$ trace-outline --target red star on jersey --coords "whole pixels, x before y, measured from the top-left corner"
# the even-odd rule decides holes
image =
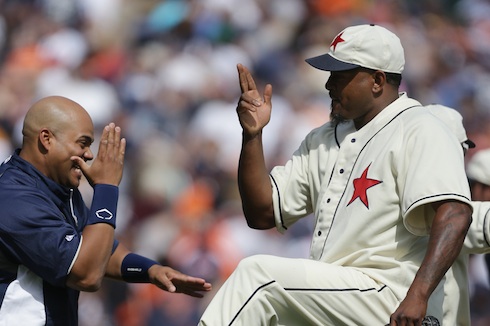
[[[336,36],[336,37],[332,42],[330,46],[332,47],[333,45],[333,50],[334,52],[338,43],[345,42],[345,40],[341,38],[341,37],[343,33],[343,32]]]
[[[359,198],[369,210],[369,205],[367,195],[367,189],[383,182],[378,180],[368,178],[367,176],[370,164],[363,172],[360,178],[353,179],[354,192],[352,197],[347,206],[351,204],[355,199]]]

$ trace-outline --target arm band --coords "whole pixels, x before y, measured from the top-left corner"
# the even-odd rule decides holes
[[[118,187],[116,186],[105,184],[98,184],[94,186],[94,191],[90,213],[88,218],[87,225],[95,224],[100,223],[106,223],[112,225],[115,229],[116,225],[116,213],[118,198]]]
[[[150,259],[133,253],[129,253],[123,260],[121,266],[121,275],[124,281],[131,283],[150,283],[148,272],[149,268],[156,264],[160,264],[159,263]]]

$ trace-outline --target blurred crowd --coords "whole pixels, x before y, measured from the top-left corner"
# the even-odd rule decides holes
[[[307,257],[313,220],[307,217],[283,236],[275,231],[256,231],[248,228],[243,217],[236,182],[236,172],[241,140],[241,130],[235,110],[240,93],[235,65],[240,62],[252,70],[260,90],[267,82],[273,85],[273,116],[264,133],[266,159],[270,166],[285,162],[309,130],[326,122],[329,117],[330,99],[324,87],[329,74],[312,68],[303,59],[324,53],[335,35],[350,24],[377,23],[395,32],[404,44],[407,60],[401,88],[423,104],[440,103],[458,110],[463,116],[468,135],[478,145],[474,152],[490,146],[490,0],[205,0],[0,0],[0,161],[20,145],[23,116],[34,101],[47,95],[62,95],[80,103],[92,116],[97,132],[111,120],[120,125],[128,142],[125,168],[118,210],[117,238],[134,251],[192,275],[207,278],[217,290],[241,258],[258,252],[290,257]],[[166,293],[148,285],[106,281],[98,293],[82,293],[80,301],[80,325],[134,326],[151,325],[183,326],[194,325],[214,293],[200,299]],[[490,305],[473,311],[475,326],[489,310]],[[91,199],[91,188],[86,182],[80,187],[89,204]],[[480,295],[485,298],[490,296],[487,288]]]

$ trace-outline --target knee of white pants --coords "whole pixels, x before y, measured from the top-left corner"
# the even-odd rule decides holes
[[[274,257],[266,255],[254,255],[242,259],[237,266],[233,274],[240,279],[247,279],[252,283],[268,281],[272,278],[271,273],[269,266],[271,263],[271,259],[274,259]]]
[[[270,260],[274,258],[274,257],[266,255],[254,255],[252,256],[246,257],[241,260],[237,266],[236,270],[241,271],[266,270],[268,265],[270,262]]]

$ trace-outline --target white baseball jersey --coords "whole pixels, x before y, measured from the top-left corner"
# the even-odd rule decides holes
[[[332,264],[356,268],[372,278],[388,286],[401,301],[404,297],[425,255],[429,232],[434,213],[430,203],[450,199],[470,203],[469,186],[465,175],[463,154],[456,138],[443,123],[426,110],[416,101],[401,93],[400,98],[383,110],[371,121],[358,131],[351,122],[335,126],[329,123],[311,132],[284,167],[275,167],[272,172],[274,208],[277,228],[282,232],[299,219],[313,212],[317,218],[311,245],[310,258]],[[442,296],[433,300],[440,305]]]
[[[314,212],[316,219],[309,259],[294,259],[260,255],[245,258],[221,287],[202,316],[199,325],[227,325],[231,326],[266,325],[385,325],[405,295],[425,255],[431,223],[435,213],[430,204],[437,201],[452,199],[469,204],[470,192],[465,173],[463,154],[457,139],[443,123],[417,102],[404,95],[380,112],[375,118],[358,131],[351,122],[335,126],[330,123],[312,131],[285,166],[275,167],[271,172],[274,210],[278,231],[283,232],[297,220]],[[444,290],[441,283],[434,292],[428,306],[428,313],[442,321]],[[458,296],[458,287],[448,287],[449,295]]]

